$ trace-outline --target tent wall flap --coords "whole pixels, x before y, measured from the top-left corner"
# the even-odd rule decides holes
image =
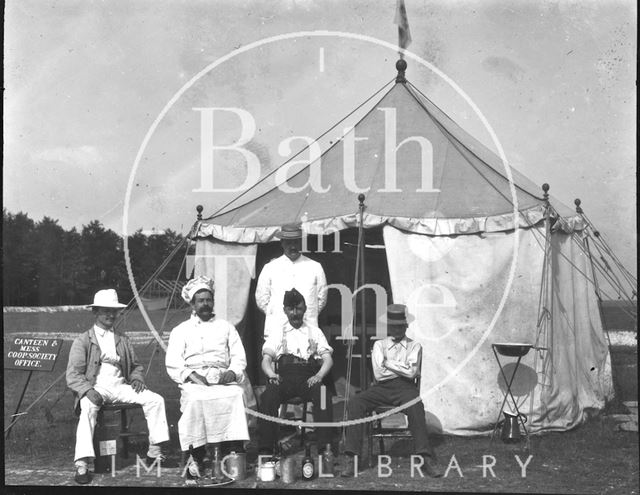
[[[410,326],[408,334],[423,345],[422,395],[433,426],[449,433],[474,434],[491,427],[503,397],[504,385],[491,350],[491,342],[536,342],[537,302],[544,256],[539,244],[543,229],[521,230],[514,275],[509,288],[510,269],[514,253],[513,232],[448,238],[416,235],[385,226],[384,235],[394,301],[406,304],[416,317],[416,322]],[[611,392],[611,374],[607,350],[592,288],[583,277],[578,276],[566,259],[556,257],[555,263],[563,265],[554,272],[554,332],[551,349],[535,351],[523,358],[515,380],[515,393],[521,411],[528,415],[530,431],[570,428],[580,423],[587,409],[601,408]],[[553,236],[554,247],[569,257],[577,254],[569,235],[557,234]],[[507,303],[500,313],[496,314],[502,297],[508,288]],[[576,308],[573,302],[574,298],[581,301]]]

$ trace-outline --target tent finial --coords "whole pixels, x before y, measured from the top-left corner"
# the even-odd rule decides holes
[[[576,204],[576,211],[578,214],[582,214],[583,212],[583,211],[580,205],[581,205],[581,201],[578,197],[574,201],[575,206]]]
[[[197,216],[197,220],[200,221],[202,220],[202,215],[203,207],[202,205],[198,205],[196,206]]]
[[[396,83],[406,83],[405,72],[407,68],[407,62],[403,59],[399,59],[396,63],[396,69],[398,70],[398,74],[396,78]]]
[[[365,195],[361,193],[361,194],[358,195],[358,200],[360,204],[360,206],[362,206],[364,205]]]
[[[549,196],[548,192],[550,188],[549,184],[548,183],[544,183],[542,186],[542,189],[544,193],[543,198],[546,202],[548,202]]]

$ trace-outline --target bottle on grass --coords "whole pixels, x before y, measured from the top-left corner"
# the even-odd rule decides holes
[[[315,465],[312,457],[311,456],[311,447],[308,443],[305,447],[305,455],[302,461],[302,480],[312,480],[315,476]]]

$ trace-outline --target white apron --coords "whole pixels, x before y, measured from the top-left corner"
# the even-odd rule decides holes
[[[244,440],[249,440],[249,435],[243,397],[243,390],[241,386],[234,384],[206,386],[192,383],[185,383],[180,386],[182,392],[180,404],[182,415],[178,423],[180,444],[183,451],[187,451],[191,445],[194,448],[210,443],[218,443],[223,441]]]

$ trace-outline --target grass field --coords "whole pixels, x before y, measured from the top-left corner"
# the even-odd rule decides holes
[[[599,415],[573,431],[543,434],[532,437],[531,450],[532,458],[527,468],[527,477],[523,479],[515,454],[525,461],[527,457],[520,445],[514,446],[496,442],[491,446],[487,437],[476,438],[439,436],[433,438],[442,464],[446,467],[454,457],[461,470],[451,469],[447,478],[436,480],[410,477],[407,442],[400,441],[390,447],[393,472],[389,477],[379,477],[375,469],[369,469],[356,479],[317,480],[284,486],[279,482],[258,484],[253,476],[232,486],[240,488],[293,488],[386,491],[515,492],[546,493],[638,493],[638,433],[618,431],[606,415]],[[5,482],[11,485],[73,485],[73,449],[76,419],[72,412],[73,395],[66,389],[64,378],[55,384],[48,394],[16,424],[5,444]],[[92,324],[91,312],[45,314],[4,314],[5,352],[10,335],[37,332],[66,335],[82,332]],[[176,426],[179,415],[179,390],[167,375],[163,363],[164,355],[161,351],[152,359],[147,380],[148,387],[165,397],[172,438],[172,455],[178,455],[177,431]],[[137,479],[133,466],[128,466],[117,479],[106,475],[97,475],[93,485],[118,486],[151,486],[155,487],[184,486],[178,469],[160,478],[150,475]],[[65,371],[71,341],[66,339],[53,372],[34,372],[23,402],[22,411]],[[28,372],[4,370],[5,428],[14,410]],[[147,340],[136,339],[136,351],[143,362],[148,364],[156,345],[146,335],[146,325],[139,314],[132,314],[125,327]],[[494,477],[482,468],[486,454],[495,457]],[[187,316],[184,312],[175,311],[170,314],[168,330]],[[132,431],[145,430],[144,418],[138,413],[133,417]],[[135,451],[144,452],[145,443],[143,438],[133,445]],[[163,315],[161,311],[151,315],[158,328]],[[300,448],[296,443],[294,454],[301,458]],[[249,445],[249,457],[255,457],[255,450]],[[609,408],[614,411],[618,404],[613,404]]]

